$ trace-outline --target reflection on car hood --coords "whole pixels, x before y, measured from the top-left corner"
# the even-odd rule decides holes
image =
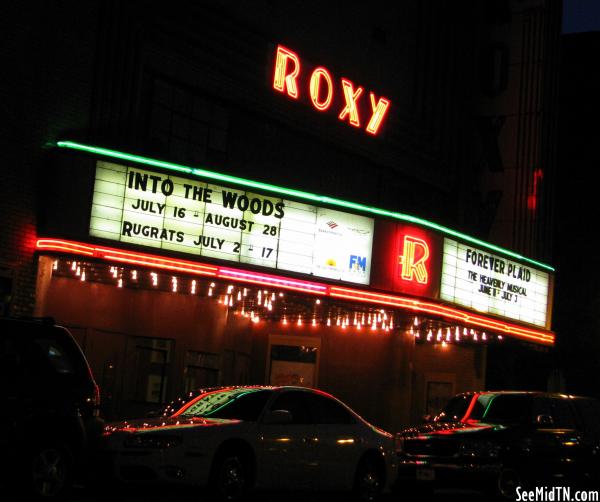
[[[507,426],[496,424],[492,424],[480,422],[432,422],[415,427],[403,430],[399,435],[406,438],[421,436],[428,436],[433,437],[458,435],[468,433],[483,433],[504,430]]]
[[[222,426],[240,423],[240,420],[226,419],[214,419],[206,418],[178,416],[180,417],[169,417],[137,419],[118,422],[113,422],[106,424],[104,430],[107,435],[118,431],[129,432],[134,432],[159,429],[166,430],[199,427],[203,427]]]

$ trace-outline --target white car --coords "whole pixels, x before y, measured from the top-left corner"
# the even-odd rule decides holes
[[[323,491],[352,490],[359,500],[374,500],[396,480],[397,468],[393,436],[371,425],[339,400],[321,391],[299,387],[250,386],[246,387],[226,387],[201,391],[169,416],[107,424],[105,431],[106,448],[111,458],[115,476],[122,481],[166,481],[210,486],[214,498],[230,501],[240,500],[253,488],[297,491],[305,489]]]

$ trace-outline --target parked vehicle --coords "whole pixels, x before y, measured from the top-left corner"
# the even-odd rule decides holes
[[[36,497],[55,498],[63,496],[77,476],[83,474],[80,468],[86,465],[90,444],[101,436],[103,424],[98,416],[99,391],[86,360],[77,343],[66,329],[58,326],[50,319],[31,320],[7,318],[0,318],[0,393],[3,403],[0,419],[0,449],[4,455],[1,484],[16,486],[20,493]]]
[[[472,392],[455,396],[433,420],[421,426],[405,430],[397,435],[397,449],[399,457],[399,488],[408,482],[416,482],[423,487],[456,486],[482,489],[508,499],[514,500],[517,486],[541,486],[556,483],[564,485],[571,483],[586,485],[600,480],[600,403],[594,399],[549,393],[504,391],[506,392]]]
[[[252,489],[340,491],[352,490],[359,500],[372,501],[395,479],[395,460],[393,436],[372,426],[347,406],[332,396],[317,390],[295,387],[246,386],[242,387],[225,387],[199,392],[192,399],[186,398],[172,406],[172,415],[106,424],[106,450],[111,457],[117,479],[123,481],[163,481],[207,485],[216,499],[232,501],[241,499]]]

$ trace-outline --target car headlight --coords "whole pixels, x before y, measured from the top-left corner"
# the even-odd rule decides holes
[[[171,448],[177,446],[182,443],[182,438],[178,436],[170,435],[146,434],[134,434],[124,440],[123,446],[127,448],[140,448],[163,449]]]
[[[468,457],[498,457],[500,450],[500,446],[491,441],[470,440],[462,442],[459,449],[460,455]]]

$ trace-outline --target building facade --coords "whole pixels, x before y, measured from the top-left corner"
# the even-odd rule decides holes
[[[7,217],[1,245],[3,310],[14,315],[49,315],[71,328],[84,348],[103,391],[105,414],[110,417],[139,413],[192,387],[244,383],[294,383],[319,386],[345,399],[372,421],[394,429],[432,411],[452,393],[485,386],[488,342],[550,347],[553,268],[546,265],[548,199],[553,167],[544,147],[552,138],[552,93],[534,82],[552,82],[555,5],[550,2],[491,2],[487,5],[410,1],[384,10],[321,5],[319,13],[304,11],[303,4],[256,3],[251,12],[228,2],[174,4],[169,11],[134,2],[40,3],[33,13],[12,12],[5,55],[14,76],[1,90],[8,117],[4,125],[3,208]],[[503,296],[520,307],[518,312],[446,290],[451,257],[480,298]],[[532,277],[541,280],[544,300],[530,305]]]

